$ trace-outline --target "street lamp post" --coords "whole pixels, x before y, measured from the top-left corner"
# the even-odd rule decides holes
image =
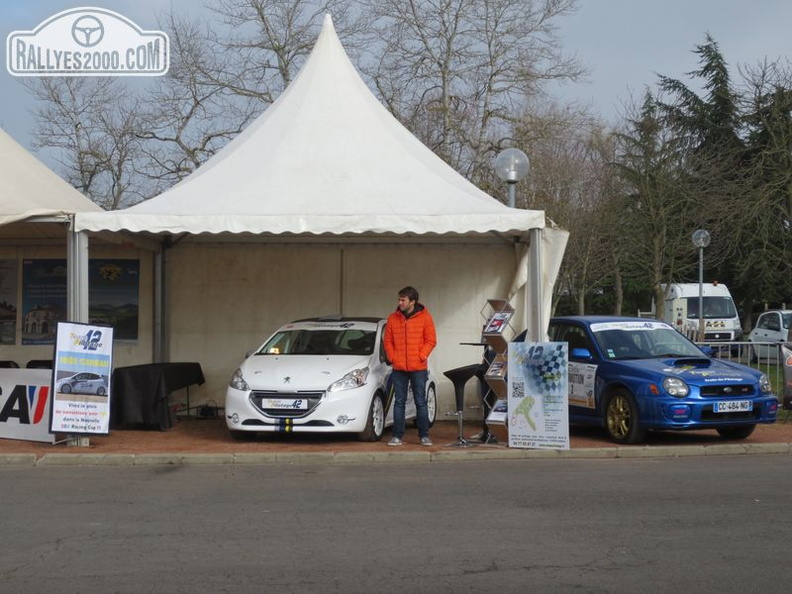
[[[508,205],[511,209],[515,207],[516,184],[528,175],[530,162],[526,154],[517,148],[509,148],[500,152],[493,161],[493,166],[498,177],[508,185]],[[526,282],[524,293],[526,327],[530,337],[537,341],[541,340],[541,336],[546,330],[542,306],[543,300],[543,288],[541,282]],[[542,259],[542,229],[534,228],[529,231],[530,242],[527,278],[531,278],[531,271],[540,271]]]
[[[508,206],[514,209],[515,205],[516,184],[528,174],[529,168],[529,160],[526,154],[518,149],[510,148],[502,151],[497,155],[494,161],[495,172],[501,180],[506,182],[508,186]]]
[[[704,323],[703,300],[703,261],[704,259],[703,254],[704,248],[710,244],[710,235],[708,231],[702,229],[698,229],[692,233],[692,242],[699,250],[699,296],[698,315],[699,319],[698,338],[699,342],[703,341],[705,333]]]

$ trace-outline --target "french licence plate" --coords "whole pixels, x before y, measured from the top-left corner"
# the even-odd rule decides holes
[[[306,410],[308,407],[308,399],[281,399],[263,398],[261,402],[261,407],[269,409],[290,410]]]
[[[739,400],[737,401],[723,401],[715,402],[713,407],[714,413],[739,412],[748,412],[753,410],[752,401],[748,400]]]

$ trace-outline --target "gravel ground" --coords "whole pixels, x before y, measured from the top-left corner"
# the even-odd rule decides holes
[[[184,417],[177,419],[173,427],[168,431],[148,430],[114,429],[107,435],[93,435],[89,437],[89,446],[75,447],[60,443],[54,445],[16,440],[0,439],[0,454],[34,453],[39,457],[51,453],[125,453],[129,454],[174,453],[312,452],[317,451],[356,452],[394,450],[386,444],[390,434],[389,429],[381,442],[360,442],[348,435],[304,435],[286,434],[268,435],[249,442],[236,441],[231,438],[222,418],[202,419]],[[758,425],[756,431],[746,440],[725,440],[712,430],[685,432],[650,433],[646,443],[636,447],[659,445],[695,445],[704,446],[728,443],[744,443],[748,444],[775,443],[792,444],[792,411],[782,411],[777,423],[770,425]],[[457,440],[458,428],[456,421],[440,421],[430,430],[434,445],[428,448],[418,444],[417,429],[409,427],[401,451],[437,451],[446,449]],[[606,437],[603,429],[585,427],[572,427],[570,433],[570,449],[618,447]],[[507,436],[504,427],[497,426],[492,429],[499,440],[499,444],[483,446],[489,448],[507,448]],[[480,430],[480,421],[467,421],[463,433],[468,437]]]

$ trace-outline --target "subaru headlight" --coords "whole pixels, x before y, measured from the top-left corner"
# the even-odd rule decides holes
[[[664,390],[670,395],[674,397],[681,398],[687,397],[689,393],[689,387],[684,381],[676,377],[665,377],[662,383]]]
[[[339,391],[352,389],[360,387],[366,384],[367,377],[370,369],[366,366],[365,368],[357,369],[350,372],[340,379],[330,385],[327,390],[329,392]]]
[[[234,373],[229,383],[229,386],[238,390],[243,391],[247,391],[250,389],[248,385],[244,379],[241,368],[238,368]]]
[[[768,377],[766,374],[762,373],[759,379],[759,383],[760,389],[763,394],[770,394],[772,391],[772,386]]]

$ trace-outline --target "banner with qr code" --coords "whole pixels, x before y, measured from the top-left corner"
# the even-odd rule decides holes
[[[511,342],[508,349],[508,425],[509,447],[568,450],[570,446],[568,414],[568,360],[567,343],[559,342],[545,343]]]

